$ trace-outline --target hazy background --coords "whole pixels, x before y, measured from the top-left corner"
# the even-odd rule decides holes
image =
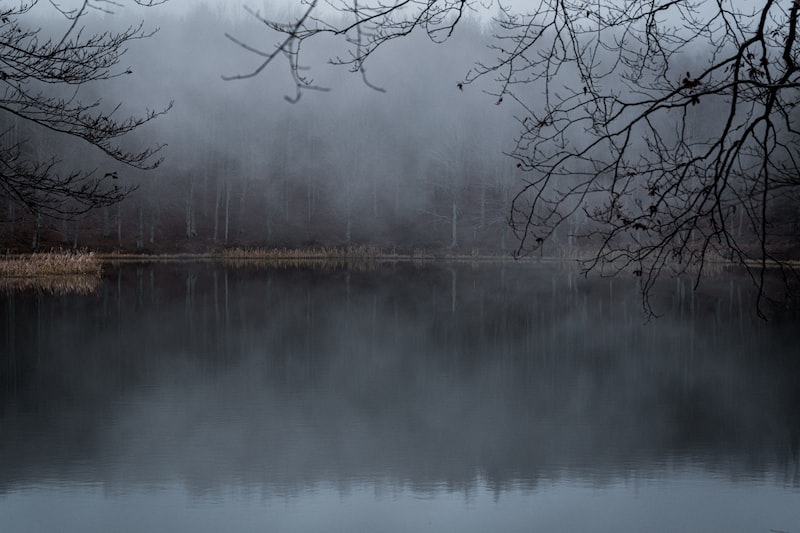
[[[336,49],[321,41],[306,50],[308,61],[316,64],[311,76],[331,92],[307,92],[297,105],[283,99],[295,93],[287,67],[279,63],[252,80],[223,81],[221,76],[248,73],[259,60],[224,37],[227,32],[252,45],[268,49],[276,39],[234,2],[216,4],[199,2],[175,8],[124,9],[94,22],[102,26],[126,24],[145,18],[147,27],[159,27],[157,35],[132,45],[123,62],[134,74],[83,90],[84,99],[101,97],[108,106],[123,102],[122,112],[135,113],[176,103],[168,114],[136,131],[123,145],[134,148],[156,143],[167,143],[161,154],[167,161],[155,171],[145,173],[117,167],[87,146],[43,133],[24,123],[19,126],[31,135],[31,149],[57,153],[67,169],[77,166],[119,172],[123,183],[136,183],[141,188],[122,205],[98,211],[81,221],[49,221],[42,238],[45,243],[158,250],[164,247],[195,250],[221,245],[282,245],[368,243],[403,246],[508,248],[512,244],[506,224],[506,209],[518,183],[514,162],[501,153],[511,148],[516,126],[511,107],[499,106],[476,85],[459,92],[457,86],[477,57],[485,56],[485,25],[476,19],[465,24],[449,43],[436,47],[423,36],[414,36],[378,53],[368,68],[370,82],[387,89],[383,94],[364,85],[360,77],[325,65]],[[16,218],[2,226],[2,238],[11,246],[24,249],[30,245],[30,217],[18,209]]]
[[[373,244],[389,249],[428,248],[507,253],[517,244],[507,224],[511,200],[527,177],[505,153],[513,150],[522,117],[519,106],[484,93],[494,88],[490,76],[459,90],[458,85],[477,61],[493,61],[495,52],[487,47],[496,29],[488,16],[467,16],[447,43],[435,45],[423,34],[415,33],[378,50],[366,65],[368,79],[386,93],[371,90],[358,75],[327,64],[330,58],[347,54],[341,43],[323,37],[306,43],[303,62],[313,69],[304,73],[329,92],[306,91],[298,103],[290,104],[283,97],[296,95],[288,67],[281,59],[253,79],[225,81],[221,77],[250,73],[262,60],[225,38],[226,33],[258,49],[269,50],[279,38],[242,9],[242,2],[174,2],[148,9],[126,6],[112,15],[97,14],[87,20],[88,30],[121,27],[144,19],[146,27],[160,29],[152,38],[132,43],[120,68],[130,67],[134,74],[80,89],[84,100],[100,98],[108,108],[122,102],[120,113],[140,114],[146,109],[162,109],[174,101],[173,110],[124,139],[123,146],[132,150],[164,143],[162,167],[146,173],[121,167],[80,142],[52,135],[22,121],[16,124],[30,154],[52,154],[62,160],[61,170],[77,168],[119,173],[122,185],[135,184],[140,188],[126,201],[76,220],[44,220],[39,241],[32,238],[35,216],[5,200],[0,240],[6,248],[25,251],[35,242],[38,247],[60,246],[147,251],[202,251],[223,246],[291,246]],[[781,240],[797,244],[800,227],[800,204],[789,197],[771,203],[772,214],[781,224],[773,230]],[[571,235],[586,229],[587,219],[580,210],[545,243],[545,254],[571,250],[576,244]],[[719,114],[721,99],[705,98],[693,108],[690,124],[700,138]],[[279,20],[290,20],[291,1],[252,5]],[[30,24],[62,27],[66,24],[40,5]],[[703,61],[703,53],[686,52],[675,71],[695,70]],[[740,214],[732,229],[741,240],[750,230]],[[536,83],[517,92],[521,98],[540,99]],[[560,74],[567,89],[581,81],[567,69]]]

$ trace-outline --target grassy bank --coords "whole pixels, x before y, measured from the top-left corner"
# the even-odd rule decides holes
[[[183,253],[142,254],[122,252],[100,253],[96,256],[103,261],[137,261],[162,260],[166,261],[175,260],[251,260],[268,262],[273,261],[374,261],[378,262],[391,261],[430,260],[514,260],[509,252],[457,249],[413,249],[401,251],[393,248],[389,249],[370,245],[358,245],[344,247],[328,246],[297,248],[280,247],[276,248],[264,248],[260,247],[248,248],[237,247],[216,249],[205,252]],[[538,255],[533,258],[539,259]]]

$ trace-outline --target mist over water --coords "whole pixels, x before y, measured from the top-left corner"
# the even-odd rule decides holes
[[[595,530],[661,529],[748,531],[789,530],[800,522],[796,505],[800,490],[798,451],[800,391],[794,313],[765,322],[751,316],[754,298],[746,279],[724,274],[711,278],[704,293],[692,293],[690,280],[669,280],[656,295],[665,316],[644,324],[635,277],[585,280],[573,268],[530,264],[399,264],[360,268],[278,269],[182,263],[120,266],[106,273],[101,290],[91,296],[55,296],[29,291],[3,294],[0,436],[0,510],[8,531],[55,530],[84,531],[169,529],[173,531],[256,530],[519,530],[585,527]]]

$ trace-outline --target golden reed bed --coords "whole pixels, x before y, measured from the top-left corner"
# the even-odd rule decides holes
[[[18,290],[33,289],[55,294],[87,294],[96,290],[101,284],[101,262],[92,252],[84,252],[72,253],[59,250],[41,253],[0,256],[0,290]]]

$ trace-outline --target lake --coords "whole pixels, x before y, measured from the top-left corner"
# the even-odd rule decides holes
[[[665,279],[653,296],[660,319],[645,320],[636,277],[584,279],[574,267],[526,263],[410,263],[282,268],[198,262],[107,266],[100,288],[88,295],[61,295],[32,290],[0,293],[0,515],[2,532],[253,531],[341,532],[448,531],[649,531],[800,532],[800,314],[790,309],[766,322],[754,317],[755,295],[745,275],[713,273],[695,294],[691,279]]]

